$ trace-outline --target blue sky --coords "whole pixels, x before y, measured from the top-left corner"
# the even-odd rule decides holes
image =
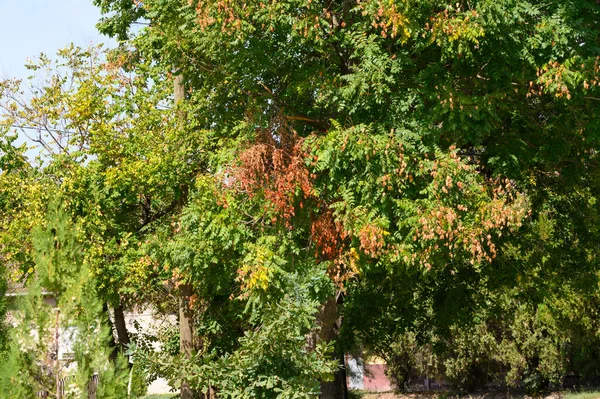
[[[58,49],[72,42],[77,45],[86,46],[91,42],[96,43],[114,43],[97,32],[95,26],[100,17],[100,11],[92,4],[92,0],[0,0],[0,78],[18,77],[24,79],[27,75],[27,71],[23,66],[26,60],[34,58],[41,52],[53,56]]]

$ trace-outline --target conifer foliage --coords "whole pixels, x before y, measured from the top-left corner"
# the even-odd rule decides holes
[[[7,367],[3,367],[0,379],[1,392],[13,398],[30,398],[42,394],[58,398],[87,398],[92,383],[100,398],[121,398],[126,396],[126,369],[123,358],[116,363],[109,361],[111,333],[102,312],[102,302],[98,299],[96,282],[84,261],[77,229],[63,209],[61,203],[50,203],[47,218],[33,232],[36,276],[27,284],[26,296],[19,298],[15,308],[11,310],[13,327],[9,330],[10,342],[4,355]]]

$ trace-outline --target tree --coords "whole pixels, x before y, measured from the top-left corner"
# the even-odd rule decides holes
[[[255,242],[275,235],[283,247],[294,241],[284,258],[290,263],[311,256],[328,271],[339,293],[328,298],[315,322],[326,339],[336,338],[342,314],[348,342],[371,333],[370,342],[389,332],[389,320],[404,320],[398,329],[413,328],[419,319],[418,311],[406,314],[401,311],[421,308],[415,301],[432,302],[432,316],[418,328],[436,327],[448,336],[458,321],[446,316],[448,310],[463,310],[455,317],[463,321],[485,302],[486,289],[515,285],[522,276],[543,269],[550,281],[577,285],[572,274],[595,278],[595,248],[581,215],[596,220],[597,174],[598,106],[598,5],[591,2],[521,1],[427,2],[316,2],[312,1],[226,2],[149,1],[132,5],[110,0],[97,0],[107,17],[100,23],[100,30],[127,40],[137,56],[166,66],[185,59],[181,72],[186,77],[194,125],[204,129],[219,147],[204,147],[213,155],[209,163],[221,182],[253,205],[246,221],[256,231]],[[552,244],[542,238],[534,225],[548,216],[559,226]],[[132,24],[143,20],[148,26],[134,32]],[[368,307],[378,305],[366,320],[360,317]],[[398,298],[412,298],[409,306],[397,306]],[[275,266],[265,266],[264,280]],[[381,301],[363,302],[380,294]],[[343,396],[343,387],[329,396]],[[565,260],[564,249],[574,256]],[[404,296],[396,284],[408,290]]]
[[[127,67],[128,61],[123,53],[114,52],[107,57],[101,47],[83,49],[72,47],[59,51],[57,62],[45,56],[28,66],[37,74],[28,81],[33,95],[26,99],[21,92],[22,84],[12,81],[5,82],[3,102],[5,125],[16,127],[41,146],[40,155],[47,161],[36,169],[39,176],[51,181],[63,195],[68,211],[80,220],[80,224],[89,246],[84,253],[98,281],[102,297],[113,307],[119,348],[124,349],[129,340],[123,317],[123,308],[135,302],[143,302],[154,295],[163,296],[164,289],[151,269],[146,270],[145,259],[138,246],[162,222],[185,203],[190,184],[202,161],[199,140],[203,140],[201,133],[185,134],[167,102],[172,97],[171,82],[166,82],[156,68],[138,64],[133,71]],[[39,213],[31,219],[40,218]]]

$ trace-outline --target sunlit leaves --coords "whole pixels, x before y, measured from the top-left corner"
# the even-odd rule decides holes
[[[497,251],[492,239],[500,237],[504,230],[515,231],[520,226],[528,208],[524,195],[511,186],[509,181],[484,181],[475,168],[462,161],[454,148],[447,154],[438,150],[426,153],[415,152],[419,145],[401,133],[378,133],[370,127],[365,126],[347,131],[341,130],[331,132],[326,138],[310,140],[316,148],[315,155],[319,160],[317,174],[334,190],[321,193],[332,197],[332,207],[347,236],[352,237],[366,256],[373,258],[385,258],[394,262],[414,263],[430,268],[436,263],[441,267],[453,264],[460,267],[462,262],[473,264],[492,261]],[[351,187],[354,195],[346,201],[344,192]]]

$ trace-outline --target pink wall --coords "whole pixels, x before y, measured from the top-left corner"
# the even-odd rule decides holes
[[[386,369],[386,365],[380,364],[365,364],[364,367],[365,370],[364,375],[364,390],[377,392],[390,391],[394,389],[393,385],[385,373]]]

